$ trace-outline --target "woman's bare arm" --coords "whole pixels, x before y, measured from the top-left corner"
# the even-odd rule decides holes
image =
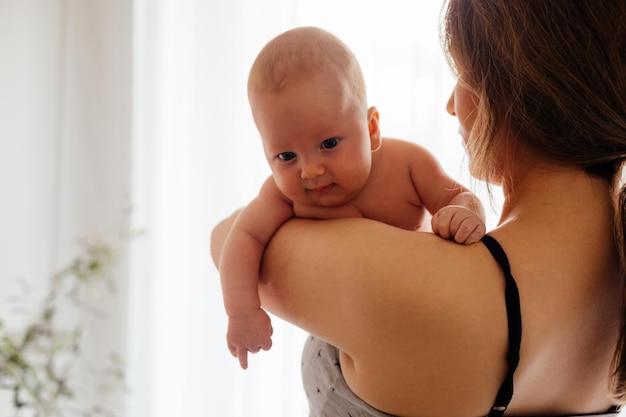
[[[494,357],[503,357],[506,349],[506,314],[502,295],[503,281],[498,267],[482,245],[460,245],[431,234],[402,230],[376,221],[352,218],[320,221],[291,219],[275,234],[265,252],[259,289],[263,306],[269,311],[339,348],[343,355],[342,370],[352,389],[370,402],[393,414],[407,414],[405,406],[420,403],[420,407],[436,409],[450,392],[463,392],[467,407],[479,409],[491,400],[501,380],[504,361],[493,361]],[[427,397],[415,402],[416,392],[422,393]],[[390,407],[394,404],[404,404],[396,409]],[[397,398],[401,391],[404,399]]]
[[[264,253],[259,290],[263,307],[277,316],[338,347],[343,355],[342,369],[351,387],[369,402],[392,412],[405,413],[414,404],[436,410],[452,389],[463,392],[467,407],[479,409],[488,403],[501,380],[504,361],[492,361],[506,350],[506,315],[503,302],[501,273],[482,245],[459,245],[431,234],[402,230],[373,220],[353,219],[319,220],[293,219],[284,224],[273,237]],[[216,227],[212,235],[212,254],[217,261],[223,241],[233,220],[232,216]],[[415,402],[416,391],[408,387],[419,387],[426,397]],[[466,348],[459,351],[459,342]]]
[[[362,346],[364,332],[373,336],[382,316],[403,315],[409,309],[413,316],[409,320],[428,321],[430,314],[437,314],[448,307],[456,314],[459,307],[457,302],[475,291],[477,299],[485,297],[485,284],[476,285],[472,271],[476,269],[476,255],[488,262],[489,258],[481,245],[466,247],[443,239],[430,233],[422,233],[402,230],[382,223],[366,219],[307,220],[294,218],[283,225],[268,244],[263,258],[259,288],[263,306],[276,315],[349,351],[350,340]],[[215,227],[211,236],[211,251],[214,262],[218,267],[222,246],[238,211]],[[498,291],[500,282],[496,278],[494,290]],[[476,276],[483,276],[485,271],[480,269]]]
[[[352,343],[362,345],[365,333],[375,336],[377,330],[386,331],[396,323],[385,323],[383,317],[412,321],[415,325],[420,321],[428,322],[447,308],[456,313],[459,309],[458,300],[475,291],[477,297],[482,298],[478,284],[472,289],[475,256],[483,257],[486,253],[481,245],[474,247],[464,247],[431,234],[403,230],[378,222],[366,219],[341,219],[320,221],[296,219],[289,221],[280,229],[266,248],[261,273],[260,291],[263,305],[275,314],[347,351]],[[497,289],[501,282],[495,280]]]

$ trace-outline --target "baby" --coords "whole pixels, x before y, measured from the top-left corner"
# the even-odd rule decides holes
[[[257,197],[239,213],[225,244],[219,266],[226,312],[229,318],[227,340],[229,349],[245,370],[248,364],[247,353],[270,349],[272,329],[269,317],[261,307],[258,291],[259,266],[265,246],[279,227],[291,217],[318,219],[361,217],[377,220],[407,230],[430,230],[444,238],[467,244],[478,242],[485,232],[484,211],[479,200],[465,188],[446,175],[434,157],[418,144],[380,137],[378,110],[367,106],[366,89],[360,66],[352,52],[335,36],[318,28],[302,27],[285,32],[268,43],[256,58],[249,75],[248,94],[251,109],[272,174],[264,183]]]

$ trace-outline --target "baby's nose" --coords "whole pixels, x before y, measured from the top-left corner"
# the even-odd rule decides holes
[[[325,170],[324,166],[316,161],[306,161],[302,164],[301,173],[301,179],[313,179],[320,176],[324,174]]]

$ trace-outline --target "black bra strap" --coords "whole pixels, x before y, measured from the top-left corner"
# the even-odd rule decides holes
[[[508,373],[502,385],[499,390],[493,407],[487,417],[502,417],[504,414],[511,400],[513,393],[513,375],[519,363],[522,328],[520,302],[518,289],[515,281],[511,273],[508,259],[504,251],[498,242],[491,236],[485,235],[481,240],[501,267],[504,273],[505,279],[505,298],[507,313],[509,340],[509,351],[507,355],[507,360],[509,367]]]

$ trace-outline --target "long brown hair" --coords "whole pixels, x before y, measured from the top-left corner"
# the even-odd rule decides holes
[[[498,153],[507,147],[521,146],[544,158],[584,170],[591,174],[603,177],[615,186],[615,238],[624,271],[626,264],[626,189],[622,183],[622,168],[626,155],[626,2],[622,0],[449,0],[446,5],[442,29],[442,41],[451,67],[459,77],[459,81],[478,97],[477,119],[469,135],[470,168],[474,174],[482,178],[491,178],[498,166]],[[617,402],[626,403],[626,321],[624,318],[615,357],[615,376],[612,386]],[[515,136],[497,134],[503,127],[515,132]]]

